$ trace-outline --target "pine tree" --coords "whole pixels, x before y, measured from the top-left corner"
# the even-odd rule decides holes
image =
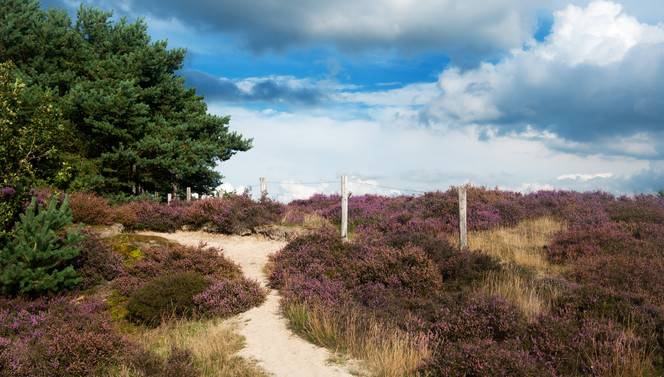
[[[14,294],[19,292],[31,294],[41,294],[50,291],[54,292],[73,287],[80,282],[73,267],[68,262],[80,254],[81,248],[78,244],[87,237],[80,233],[81,225],[72,228],[72,216],[67,197],[58,208],[58,200],[54,197],[45,210],[34,197],[25,213],[20,216],[20,221],[16,223],[12,241],[0,252],[0,285],[3,291],[10,294]]]
[[[215,170],[218,163],[227,160],[237,152],[251,149],[251,140],[228,130],[229,117],[209,116],[203,97],[196,94],[196,89],[186,87],[184,78],[175,73],[183,66],[186,49],[168,49],[165,41],[152,42],[142,19],[132,23],[124,19],[112,22],[112,13],[85,6],[79,8],[75,22],[70,19],[66,11],[58,9],[43,10],[35,0],[1,0],[0,5],[0,61],[14,61],[15,75],[26,84],[26,96],[37,98],[51,92],[55,99],[55,106],[61,111],[64,134],[60,137],[64,145],[59,150],[60,165],[71,169],[71,184],[75,189],[86,188],[103,193],[132,192],[132,188],[164,192],[176,187],[191,186],[194,192],[207,193],[221,183],[222,176]]]

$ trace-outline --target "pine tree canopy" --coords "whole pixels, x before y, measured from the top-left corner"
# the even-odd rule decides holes
[[[131,193],[133,188],[164,192],[180,187],[190,186],[194,192],[207,193],[221,183],[222,176],[214,170],[219,162],[227,160],[237,152],[250,150],[252,140],[229,130],[229,117],[210,116],[202,96],[197,95],[195,89],[186,87],[184,78],[175,73],[182,68],[186,53],[185,49],[168,49],[165,41],[152,42],[145,23],[141,20],[131,23],[124,18],[116,22],[112,20],[112,13],[81,5],[73,22],[65,10],[41,8],[37,0],[0,0],[0,62],[11,68],[3,77],[8,86],[17,80],[23,85],[20,89],[21,108],[9,110],[33,114],[47,107],[59,118],[36,122],[23,121],[24,126],[50,124],[52,137],[42,140],[40,151],[50,151],[34,157],[31,163],[34,176],[49,184],[65,189],[89,189],[102,193]]]

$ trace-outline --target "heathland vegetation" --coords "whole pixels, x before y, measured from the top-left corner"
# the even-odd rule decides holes
[[[664,199],[654,195],[618,197],[601,192],[544,191],[525,195],[511,192],[468,187],[469,250],[459,250],[456,241],[457,218],[456,189],[417,196],[387,197],[368,195],[349,198],[351,235],[345,243],[339,238],[340,197],[319,195],[285,205],[265,199],[256,201],[245,194],[183,202],[160,203],[147,200],[115,204],[93,193],[73,193],[67,198],[73,221],[100,226],[121,222],[129,229],[169,232],[183,228],[233,234],[276,225],[309,230],[275,254],[267,267],[270,284],[282,294],[282,310],[294,330],[305,338],[343,354],[364,359],[375,375],[492,376],[655,376],[664,373]],[[57,287],[61,294],[12,294],[11,284],[0,304],[0,341],[5,346],[0,356],[3,373],[65,375],[72,370],[146,375],[176,370],[181,375],[214,375],[211,359],[238,360],[228,356],[200,356],[201,342],[186,342],[180,338],[215,328],[210,323],[261,303],[264,292],[253,282],[243,278],[234,264],[206,248],[192,249],[122,233],[104,241],[89,230],[78,257],[61,261],[59,267],[74,266],[75,284]],[[155,345],[155,333],[171,341],[169,350]],[[34,192],[36,199],[54,196],[43,190]],[[100,291],[105,291],[106,302],[99,302]],[[56,232],[65,243],[68,234]]]

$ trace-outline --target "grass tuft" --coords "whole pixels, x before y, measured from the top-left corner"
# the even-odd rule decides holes
[[[483,288],[487,293],[500,295],[519,307],[529,321],[533,321],[539,313],[550,310],[557,295],[548,292],[539,290],[533,280],[539,278],[559,277],[563,275],[565,267],[561,265],[553,265],[547,261],[545,250],[548,246],[553,235],[565,228],[565,224],[552,218],[547,217],[523,221],[515,227],[503,227],[484,231],[472,232],[468,237],[469,247],[474,250],[479,248],[483,253],[499,258],[505,267],[499,272],[490,272],[485,276]]]
[[[184,320],[170,320],[164,322],[155,329],[146,329],[134,337],[141,347],[152,350],[166,360],[173,346],[189,350],[193,357],[196,364],[202,371],[202,376],[230,376],[262,377],[269,376],[268,372],[248,360],[235,355],[244,345],[244,339],[236,331],[237,325],[231,322],[222,322],[215,320],[188,321]]]
[[[423,360],[432,356],[432,351],[425,337],[414,337],[402,331],[395,329],[387,330],[380,324],[366,318],[362,318],[354,312],[341,314],[328,310],[320,304],[294,303],[286,303],[284,307],[284,313],[290,324],[292,330],[316,344],[327,347],[337,353],[348,354],[363,361],[364,367],[370,370],[372,376],[383,377],[399,377],[415,375],[417,367]]]

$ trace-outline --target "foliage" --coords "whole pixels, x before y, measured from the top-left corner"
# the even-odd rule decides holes
[[[502,262],[482,251],[461,251],[448,241],[456,237],[456,190],[390,198],[369,195],[349,198],[349,210],[353,233],[352,242],[341,242],[337,233],[324,230],[294,240],[274,256],[270,283],[281,290],[286,310],[313,305],[322,313],[334,313],[334,318],[345,318],[337,326],[361,328],[363,323],[403,332],[411,339],[425,339],[434,352],[418,366],[422,374],[435,376],[502,375],[543,376],[574,375],[616,376],[635,375],[661,375],[664,370],[663,312],[664,288],[660,283],[664,268],[661,252],[664,248],[664,201],[653,194],[618,198],[603,192],[542,191],[527,195],[468,187],[469,228],[475,232],[514,225],[524,220],[547,216],[566,225],[553,238],[537,248],[558,265],[540,270],[508,258]],[[518,273],[522,290],[531,291],[550,302],[532,315],[503,297],[488,293],[484,278],[498,273]],[[287,213],[314,213],[338,224],[340,220],[339,197],[318,195],[306,200],[295,201],[288,205]],[[333,340],[343,331],[312,323],[313,313],[296,314],[290,316],[308,336],[320,326],[321,343],[339,347]],[[496,249],[504,248],[507,254],[512,246],[498,245]]]
[[[226,317],[241,313],[255,306],[258,306],[264,302],[267,292],[259,286],[261,285],[256,281],[239,278],[233,279],[219,280],[212,284],[203,292],[193,297],[194,303],[198,314],[208,317]]]
[[[168,49],[165,41],[150,42],[146,24],[141,20],[129,24],[124,18],[116,22],[112,21],[112,13],[85,6],[80,7],[73,22],[66,11],[56,8],[42,9],[36,0],[5,0],[0,7],[0,61],[13,61],[13,68],[3,68],[2,79],[1,95],[12,100],[4,111],[12,117],[0,117],[11,125],[21,125],[24,135],[12,134],[11,138],[18,146],[35,141],[38,148],[27,154],[25,149],[12,151],[29,157],[27,162],[7,152],[8,164],[12,174],[24,175],[31,169],[50,173],[47,183],[65,188],[86,189],[106,193],[166,192],[178,187],[191,186],[194,192],[207,193],[220,183],[221,175],[214,170],[218,162],[227,160],[239,151],[251,149],[251,141],[228,129],[229,118],[209,115],[202,97],[196,95],[195,89],[186,87],[184,78],[175,74],[182,66],[186,53],[183,49]],[[23,102],[18,103],[13,76],[24,82]]]
[[[4,247],[10,238],[15,222],[19,220],[19,217],[22,212],[23,204],[26,195],[20,193],[13,187],[8,186],[0,188],[0,250]]]
[[[109,225],[113,223],[113,212],[107,200],[90,192],[76,192],[71,194],[69,204],[72,211],[74,221],[92,225]]]
[[[92,301],[74,301],[67,297],[61,296],[50,299],[40,298],[33,301],[0,299],[0,375],[14,376],[55,376],[102,375],[132,352],[134,348],[117,330],[107,314],[103,303]]]
[[[57,200],[52,200],[46,209],[37,204],[37,199],[33,198],[25,213],[20,216],[21,221],[15,225],[14,239],[0,252],[0,265],[2,269],[0,276],[3,291],[12,294],[19,292],[37,294],[71,288],[81,281],[70,262],[74,258],[80,253],[81,248],[79,244],[85,237],[80,231],[80,227],[71,227],[72,218],[67,199],[57,208]]]
[[[190,272],[220,280],[237,278],[241,276],[240,267],[219,253],[220,249],[199,247],[188,247],[177,245],[171,245],[166,247],[157,246],[150,247],[143,250],[145,255],[143,259],[126,267],[121,275],[112,282],[113,286],[124,296],[131,296],[139,289],[152,280],[161,276]]]
[[[140,348],[121,334],[107,312],[104,303],[92,300],[76,300],[63,296],[50,298],[40,298],[30,301],[23,299],[0,299],[0,371],[0,375],[28,377],[33,376],[56,376],[111,375],[121,364],[130,367],[137,375],[152,376],[199,376],[200,372],[193,363],[190,351],[174,347],[165,360],[149,350]]]
[[[39,179],[46,179],[51,183],[57,184],[60,172],[56,155],[59,147],[64,142],[63,137],[64,130],[57,107],[53,107],[55,100],[49,91],[36,94],[26,88],[26,84],[12,72],[17,69],[12,62],[2,59],[0,65],[0,185],[14,187],[28,187]]]
[[[135,323],[156,326],[160,324],[165,317],[186,318],[194,315],[196,305],[193,297],[203,292],[211,283],[201,274],[184,272],[174,275],[161,276],[149,282],[134,293],[129,299],[127,306],[128,313],[127,319]]]
[[[91,192],[78,192],[71,195],[70,203],[75,220],[91,225],[107,225],[114,222],[121,223],[129,230],[148,230],[166,232],[172,232],[186,226],[191,230],[203,228],[209,231],[214,231],[227,234],[239,234],[250,232],[258,226],[275,223],[282,217],[285,210],[284,205],[265,198],[258,201],[253,201],[248,191],[242,194],[229,195],[219,198],[207,198],[189,202],[174,200],[169,203],[161,203],[150,199],[132,201],[116,206],[111,206],[109,201]]]
[[[80,289],[87,289],[92,288],[104,281],[111,281],[122,274],[124,264],[122,254],[112,252],[111,247],[102,241],[96,233],[84,231],[87,237],[81,242],[81,253],[71,261],[78,275],[82,279],[77,288]]]

